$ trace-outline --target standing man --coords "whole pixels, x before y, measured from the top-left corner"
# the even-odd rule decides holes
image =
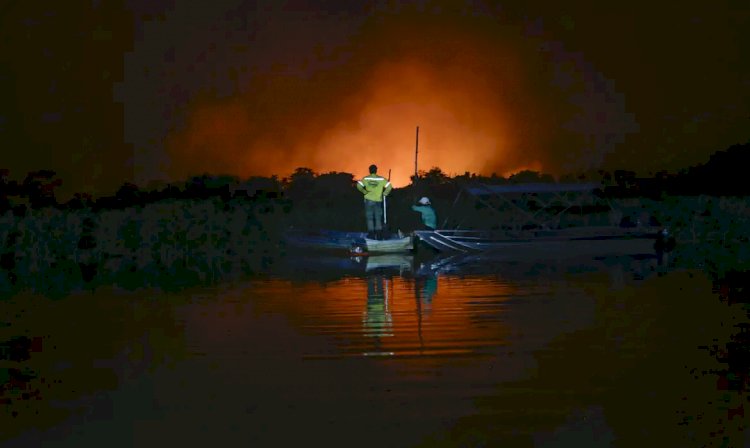
[[[373,164],[369,168],[370,174],[357,182],[357,189],[364,195],[365,213],[367,224],[368,238],[375,239],[383,239],[383,198],[388,195],[392,189],[391,183],[385,178],[377,174],[377,166]]]

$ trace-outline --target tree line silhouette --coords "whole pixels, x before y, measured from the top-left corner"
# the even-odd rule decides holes
[[[143,189],[132,183],[124,183],[113,195],[95,197],[81,192],[65,203],[58,203],[54,190],[63,183],[51,169],[31,172],[20,182],[11,180],[9,170],[0,170],[0,266],[6,275],[0,275],[0,291],[27,287],[47,293],[52,289],[70,290],[89,284],[155,285],[168,281],[183,286],[245,272],[261,272],[286,253],[283,235],[287,229],[322,229],[362,231],[364,222],[361,196],[354,187],[354,174],[335,172],[319,174],[308,168],[297,168],[288,178],[254,176],[243,181],[234,176],[203,174],[157,188]],[[460,188],[479,183],[491,184],[599,181],[604,199],[618,204],[626,216],[602,216],[611,224],[642,221],[670,227],[679,241],[700,243],[684,249],[684,259],[696,265],[713,263],[712,268],[723,269],[750,264],[750,249],[746,229],[750,227],[750,208],[744,196],[750,193],[741,175],[750,154],[748,145],[737,145],[714,155],[705,165],[644,179],[626,171],[598,172],[557,178],[533,171],[523,171],[507,178],[466,173],[450,177],[437,167],[419,173],[408,187],[395,189],[388,199],[388,229],[408,232],[419,225],[419,216],[409,208],[420,196],[429,196],[438,213],[439,225],[451,213],[461,216],[462,222],[448,222],[448,227],[462,224],[501,229],[508,222],[477,203],[459,207],[454,202]],[[566,225],[592,224],[585,221],[560,223]]]
[[[299,201],[314,198],[321,200],[340,200],[355,180],[355,175],[341,172],[315,173],[311,168],[299,167],[287,178],[255,176],[242,181],[238,176],[205,174],[191,177],[183,182],[170,183],[156,189],[145,189],[129,182],[124,183],[114,194],[95,198],[88,192],[75,193],[72,199],[63,203],[58,202],[54,191],[64,183],[53,170],[41,170],[29,172],[22,181],[11,180],[9,169],[0,169],[0,214],[10,210],[21,213],[27,208],[55,207],[61,209],[75,209],[90,208],[94,210],[117,209],[148,204],[167,199],[204,199],[216,197],[226,200],[237,197],[248,199],[266,199]],[[495,174],[488,176],[468,172],[449,177],[438,166],[411,177],[411,186],[418,193],[451,185],[457,187],[478,183],[486,184],[575,182],[588,181],[600,182],[605,195],[612,198],[639,197],[659,198],[664,195],[681,196],[709,195],[714,196],[750,196],[750,185],[745,179],[750,161],[750,143],[733,145],[727,150],[715,152],[707,162],[674,172],[660,171],[649,177],[638,177],[634,171],[618,170],[611,172],[600,170],[586,173],[562,175],[556,179],[552,175],[528,170],[522,171],[506,178]]]

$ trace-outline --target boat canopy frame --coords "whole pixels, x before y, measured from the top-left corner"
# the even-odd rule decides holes
[[[450,210],[454,210],[460,198],[464,195],[470,196],[502,219],[503,224],[517,230],[530,226],[542,229],[553,229],[558,227],[563,216],[572,209],[595,205],[603,200],[609,209],[613,209],[611,202],[597,193],[603,187],[598,183],[538,183],[516,184],[485,184],[481,183],[463,187],[459,191]],[[450,218],[450,214],[445,219],[442,228],[446,229]],[[462,222],[458,222],[454,228],[458,229]]]

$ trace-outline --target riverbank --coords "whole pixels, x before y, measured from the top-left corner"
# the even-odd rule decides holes
[[[341,205],[331,201],[295,202],[273,198],[249,199],[224,199],[217,197],[198,200],[176,199],[120,209],[94,211],[89,208],[62,210],[51,208],[32,209],[22,217],[10,212],[0,216],[0,239],[3,243],[0,256],[0,294],[6,298],[24,290],[55,296],[63,296],[72,291],[107,285],[116,285],[128,289],[153,286],[173,289],[251,275],[272,269],[274,261],[286,254],[283,236],[286,229],[304,227],[348,230],[361,215],[360,203],[351,200]],[[661,200],[641,198],[613,200],[609,218],[620,224],[637,225],[638,220],[667,227],[677,240],[677,247],[667,261],[678,267],[704,269],[719,278],[728,272],[750,270],[750,247],[746,231],[750,226],[750,209],[746,198],[697,196],[693,197],[666,197]],[[390,227],[406,221],[408,192],[396,190],[389,206],[393,209]],[[434,203],[440,214],[450,209],[448,198],[435,195]],[[488,219],[484,209],[473,219]],[[493,216],[496,222],[501,223],[503,217]],[[567,225],[576,224],[569,219]]]

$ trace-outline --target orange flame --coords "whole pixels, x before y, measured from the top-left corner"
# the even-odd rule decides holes
[[[437,51],[425,36],[416,45],[401,34],[362,57],[334,70],[316,72],[312,75],[277,73],[255,78],[246,95],[229,100],[196,102],[192,106],[185,130],[169,137],[167,146],[172,157],[171,177],[212,172],[247,177],[253,175],[289,175],[296,167],[308,167],[319,173],[335,171],[352,173],[357,177],[366,174],[368,165],[375,163],[383,176],[392,171],[392,181],[396,187],[407,185],[414,171],[416,125],[420,127],[418,167],[420,171],[438,167],[448,174],[510,172],[527,167],[542,168],[538,158],[523,139],[534,130],[537,143],[541,134],[524,117],[529,115],[528,108],[519,99],[524,89],[520,65],[514,52],[459,32],[453,34],[455,41],[445,41]],[[390,57],[372,57],[381,50]]]

